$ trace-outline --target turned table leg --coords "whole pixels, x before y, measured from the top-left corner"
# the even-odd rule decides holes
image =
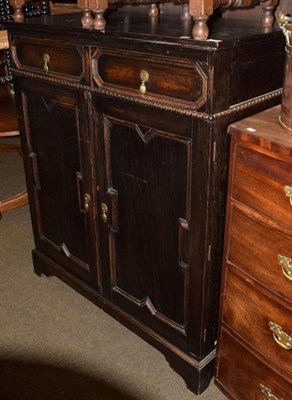
[[[11,1],[11,3],[12,6],[14,11],[13,16],[15,22],[22,22],[24,19],[24,15],[22,9],[23,6],[25,2],[25,0],[15,0]]]
[[[98,10],[93,10],[94,15],[95,15],[94,19],[93,24],[94,29],[101,31],[104,31],[106,26],[106,20],[104,19],[104,15],[105,9],[96,9]]]
[[[279,2],[279,0],[261,0],[261,6],[263,10],[262,25],[264,27],[272,27],[273,24],[275,20],[274,15],[275,10]]]
[[[189,4],[185,3],[187,4],[183,4],[182,7],[181,20],[186,21],[187,21],[191,20],[191,16],[189,12]]]
[[[100,31],[104,31],[106,26],[106,22],[104,18],[104,13],[108,6],[108,0],[78,0],[78,7],[83,10],[83,14],[81,20],[82,26],[85,28],[93,28]],[[92,13],[94,14],[94,18],[92,17]]]
[[[148,15],[151,17],[157,17],[159,14],[159,8],[157,4],[158,3],[151,3],[149,7]]]
[[[93,21],[94,21],[92,16],[92,12],[89,8],[85,8],[84,10],[83,8],[83,12],[81,20],[82,26],[86,28],[89,28],[93,26]]]
[[[189,13],[194,19],[194,26],[192,32],[194,39],[201,40],[207,40],[209,33],[209,29],[207,25],[208,18],[212,15],[214,8],[214,4],[213,0],[189,0]]]
[[[209,29],[207,25],[207,22],[210,16],[202,15],[197,17],[195,15],[194,20],[194,26],[192,32],[193,38],[199,40],[206,40],[208,37],[209,33]]]

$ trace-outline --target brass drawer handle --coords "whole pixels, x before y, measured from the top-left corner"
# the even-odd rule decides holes
[[[292,281],[292,259],[287,257],[280,254],[277,255],[279,265],[281,266],[283,274],[286,278]]]
[[[43,66],[44,71],[47,73],[49,72],[49,65],[48,65],[50,61],[50,57],[49,54],[45,53],[43,56],[44,65]]]
[[[282,400],[284,399],[280,399],[274,395],[273,394],[271,390],[262,384],[258,385],[260,386],[260,391],[263,395],[264,399],[269,400]]]
[[[101,210],[102,212],[101,217],[103,222],[106,223],[107,223],[108,217],[107,218],[108,207],[105,203],[101,203]]]
[[[139,89],[141,94],[146,94],[147,89],[146,84],[149,80],[149,75],[148,71],[144,70],[141,70],[140,74],[141,84]]]
[[[273,333],[273,337],[276,343],[281,347],[287,350],[291,350],[292,348],[292,335],[290,335],[286,333],[282,330],[282,327],[275,323],[271,321],[269,321],[269,328]]]
[[[84,198],[84,208],[85,212],[88,212],[91,199],[90,195],[87,193],[85,193]]]
[[[286,186],[285,185],[284,190],[286,197],[289,197],[290,201],[290,205],[292,206],[292,186]]]

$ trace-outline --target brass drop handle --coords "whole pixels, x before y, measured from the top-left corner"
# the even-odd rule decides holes
[[[271,321],[269,321],[269,328],[273,333],[273,337],[276,343],[281,347],[287,350],[291,350],[292,348],[292,335],[290,335],[286,333],[283,331],[281,326]]]
[[[139,89],[141,94],[146,94],[147,89],[146,84],[149,80],[149,75],[148,71],[144,70],[141,70],[140,74],[141,84]]]
[[[84,198],[84,208],[85,212],[88,212],[91,199],[90,195],[87,193],[85,193]]]
[[[102,221],[105,223],[107,223],[108,218],[107,216],[108,208],[107,204],[103,203],[101,203],[101,213],[102,211],[101,215]]]
[[[286,197],[288,197],[290,200],[290,204],[292,207],[292,186],[286,186],[288,185],[284,186],[284,190]]]
[[[292,281],[292,259],[287,257],[280,254],[277,255],[279,265],[281,266],[283,274],[287,279]]]
[[[47,73],[49,72],[49,65],[48,65],[50,61],[50,57],[49,54],[45,53],[43,56],[44,65],[43,66],[44,71]]]
[[[282,400],[284,399],[280,399],[274,395],[273,394],[271,390],[262,384],[258,385],[260,386],[260,391],[263,395],[264,399],[269,400]]]

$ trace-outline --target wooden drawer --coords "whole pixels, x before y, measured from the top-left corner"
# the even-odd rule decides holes
[[[291,399],[291,387],[292,381],[288,381],[281,376],[277,374],[276,370],[271,369],[269,366],[263,363],[244,347],[231,335],[223,329],[221,334],[220,347],[217,360],[217,365],[220,364],[217,368],[215,380],[216,385],[220,387],[230,398],[238,400],[263,400],[266,398],[287,400]],[[261,391],[262,385],[270,390],[275,397],[265,397]]]
[[[285,193],[285,186],[292,186],[292,165],[256,152],[240,145],[237,145],[235,153],[236,161],[234,169],[232,188],[232,197],[255,210],[291,229],[292,225],[292,207],[289,200]]]
[[[226,257],[227,261],[237,266],[267,287],[285,298],[287,302],[292,302],[291,294],[292,288],[292,261],[292,237],[287,236],[275,229],[273,229],[262,222],[252,218],[235,205],[231,207],[227,252]],[[243,231],[244,233],[244,241],[243,238]]]
[[[117,52],[103,52],[97,49],[92,56],[92,70],[93,81],[97,86],[134,95],[142,96],[142,98],[158,98],[160,102],[171,103],[181,103],[196,110],[206,103],[207,89],[207,77],[199,63],[176,60],[172,62],[166,61],[162,58],[154,58],[144,55],[125,54]],[[147,82],[145,82],[146,91],[145,95],[140,93],[140,86],[142,82],[141,75],[141,71],[147,71],[149,77]]]
[[[41,41],[33,41],[28,39],[18,38],[13,39],[12,51],[14,64],[19,69],[23,69],[40,73],[45,74],[48,76],[60,76],[64,79],[69,78],[79,80],[83,77],[84,73],[83,57],[82,50],[76,47],[64,45],[59,43],[54,43],[43,40]]]
[[[229,326],[253,348],[266,357],[267,361],[276,365],[286,373],[292,374],[292,365],[291,361],[292,349],[287,350],[279,346],[273,337],[273,333],[269,327],[270,321],[282,327],[282,330],[291,336],[292,332],[292,318],[291,309],[289,310],[274,301],[255,288],[254,283],[247,275],[241,274],[241,278],[231,267],[227,276],[223,309],[223,322]]]

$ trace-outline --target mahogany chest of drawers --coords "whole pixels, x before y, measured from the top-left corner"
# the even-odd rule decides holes
[[[196,41],[187,37],[189,25],[176,14],[161,14],[159,21],[144,14],[121,10],[108,14],[106,32],[82,28],[79,14],[34,18],[23,23],[5,23],[11,42],[15,90],[35,241],[33,259],[35,271],[39,274],[56,275],[159,349],[196,394],[206,388],[214,373],[220,273],[222,251],[228,151],[227,127],[230,123],[279,103],[282,83],[285,41],[282,32],[276,29],[264,30],[258,22],[218,21],[212,25],[212,33],[208,41]]]
[[[218,386],[233,400],[291,399],[292,387],[292,197],[292,134],[279,124],[280,105],[231,125],[229,131],[231,135],[231,149],[226,224],[220,315],[220,327],[218,356],[215,380]]]

